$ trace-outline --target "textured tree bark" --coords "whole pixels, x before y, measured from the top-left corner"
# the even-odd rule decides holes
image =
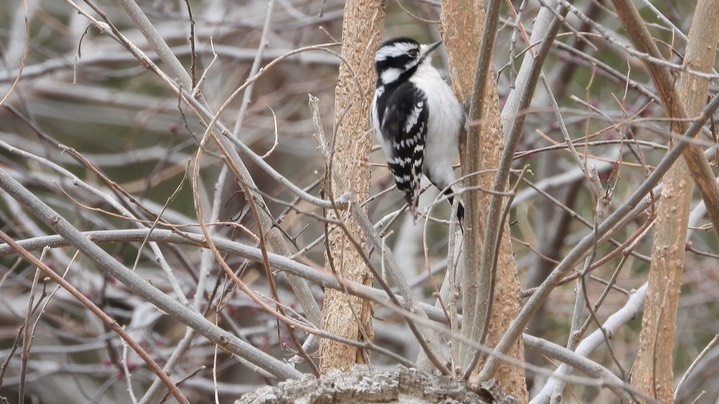
[[[681,158],[665,177],[658,214],[648,290],[641,330],[638,354],[632,368],[632,383],[639,389],[661,402],[673,402],[673,353],[677,312],[684,261],[687,226],[693,187],[692,175],[685,160]],[[699,0],[690,31],[684,64],[688,68],[703,72],[711,71],[716,53],[715,47],[719,38],[719,0]],[[678,101],[684,106],[686,117],[697,116],[706,102],[709,81],[695,76],[690,73],[682,72],[678,85]],[[672,124],[672,132],[680,134],[687,125],[684,121]],[[669,111],[670,116],[676,119],[685,118]]]
[[[268,386],[251,393],[244,394],[235,404],[294,403],[321,403],[325,404],[370,403],[396,404],[405,403],[421,404],[450,403],[480,403],[511,404],[517,402],[494,383],[483,383],[478,393],[470,390],[464,382],[451,377],[426,374],[416,369],[408,369],[401,366],[392,373],[365,366],[357,366],[345,374],[333,370],[318,380],[308,375],[300,380],[292,380],[273,386]]]
[[[380,42],[385,16],[385,0],[347,0],[345,7],[342,36],[342,56],[345,62],[340,65],[338,82],[335,93],[336,136],[334,140],[334,157],[329,166],[333,174],[328,176],[330,194],[335,198],[349,191],[356,200],[365,199],[369,194],[370,174],[368,158],[372,143],[372,137],[369,128],[370,105],[374,87],[374,53]],[[322,329],[329,333],[354,340],[373,339],[373,332],[371,320],[372,308],[369,301],[333,290],[327,290],[323,305]],[[368,285],[372,284],[372,276],[358,252],[340,229],[336,228],[329,233],[325,267],[342,280],[359,282]],[[320,372],[325,373],[331,369],[349,370],[355,363],[367,363],[368,353],[358,348],[329,340],[322,340],[320,346]],[[365,239],[358,225],[346,215],[337,216],[334,211],[329,211],[328,217],[344,220],[351,234],[363,246]]]
[[[442,3],[441,22],[444,41],[449,53],[450,69],[453,86],[461,103],[469,101],[474,85],[474,69],[480,45],[479,41],[485,15],[483,3],[470,0],[446,0]],[[488,174],[469,177],[467,185],[491,189],[495,170],[498,166],[503,146],[503,135],[494,70],[490,69],[485,76],[487,84],[479,139],[468,138],[466,158],[462,163],[463,173],[487,170]],[[504,222],[495,278],[495,288],[486,341],[487,346],[493,347],[519,312],[521,287],[511,244],[509,226]],[[484,213],[489,200],[489,194],[476,190],[465,193],[468,209],[468,222],[472,229],[465,230],[464,253],[476,252],[472,258],[461,261],[466,265],[479,266],[484,224]],[[519,403],[528,401],[524,369],[503,364],[499,368],[496,381],[501,389],[516,398]],[[523,340],[519,339],[508,354],[519,361],[524,359]],[[462,284],[466,288],[477,288],[478,278]],[[481,368],[482,362],[475,370]]]

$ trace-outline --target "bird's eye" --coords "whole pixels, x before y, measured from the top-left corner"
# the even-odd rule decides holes
[[[409,51],[409,55],[414,58],[418,57],[419,55],[419,50],[415,49],[413,49]]]

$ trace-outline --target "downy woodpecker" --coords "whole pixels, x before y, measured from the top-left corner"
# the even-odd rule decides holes
[[[371,110],[373,124],[379,141],[382,145],[391,171],[398,189],[405,193],[405,197],[416,220],[421,174],[444,193],[452,205],[456,185],[452,185],[455,179],[451,158],[458,152],[458,139],[463,120],[463,111],[452,89],[431,64],[430,53],[440,45],[442,41],[423,46],[413,39],[401,37],[388,40],[379,47],[375,57],[377,82]],[[456,215],[461,223],[464,213],[464,207],[460,201]]]

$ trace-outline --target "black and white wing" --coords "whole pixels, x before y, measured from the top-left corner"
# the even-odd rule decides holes
[[[402,84],[396,89],[378,101],[385,106],[379,117],[380,130],[383,144],[389,167],[394,177],[398,189],[405,193],[405,197],[415,217],[418,200],[425,150],[425,145],[429,114],[427,107],[427,101],[424,93],[410,82]]]

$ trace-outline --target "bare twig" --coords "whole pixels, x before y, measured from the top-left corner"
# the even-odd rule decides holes
[[[106,252],[86,238],[65,219],[50,208],[43,202],[6,173],[5,170],[0,169],[0,187],[21,203],[37,217],[80,250],[111,276],[117,279],[137,294],[151,302],[161,309],[175,316],[180,321],[195,329],[203,335],[226,350],[244,358],[253,363],[264,368],[279,378],[290,378],[300,376],[298,371],[273,358],[230,333],[211,323],[200,314],[187,308],[149,284],[139,276],[131,272]]]
[[[680,390],[687,378],[701,361],[719,341],[719,334],[717,334],[704,348],[687,369],[682,376],[677,385],[674,392],[675,401]]]

